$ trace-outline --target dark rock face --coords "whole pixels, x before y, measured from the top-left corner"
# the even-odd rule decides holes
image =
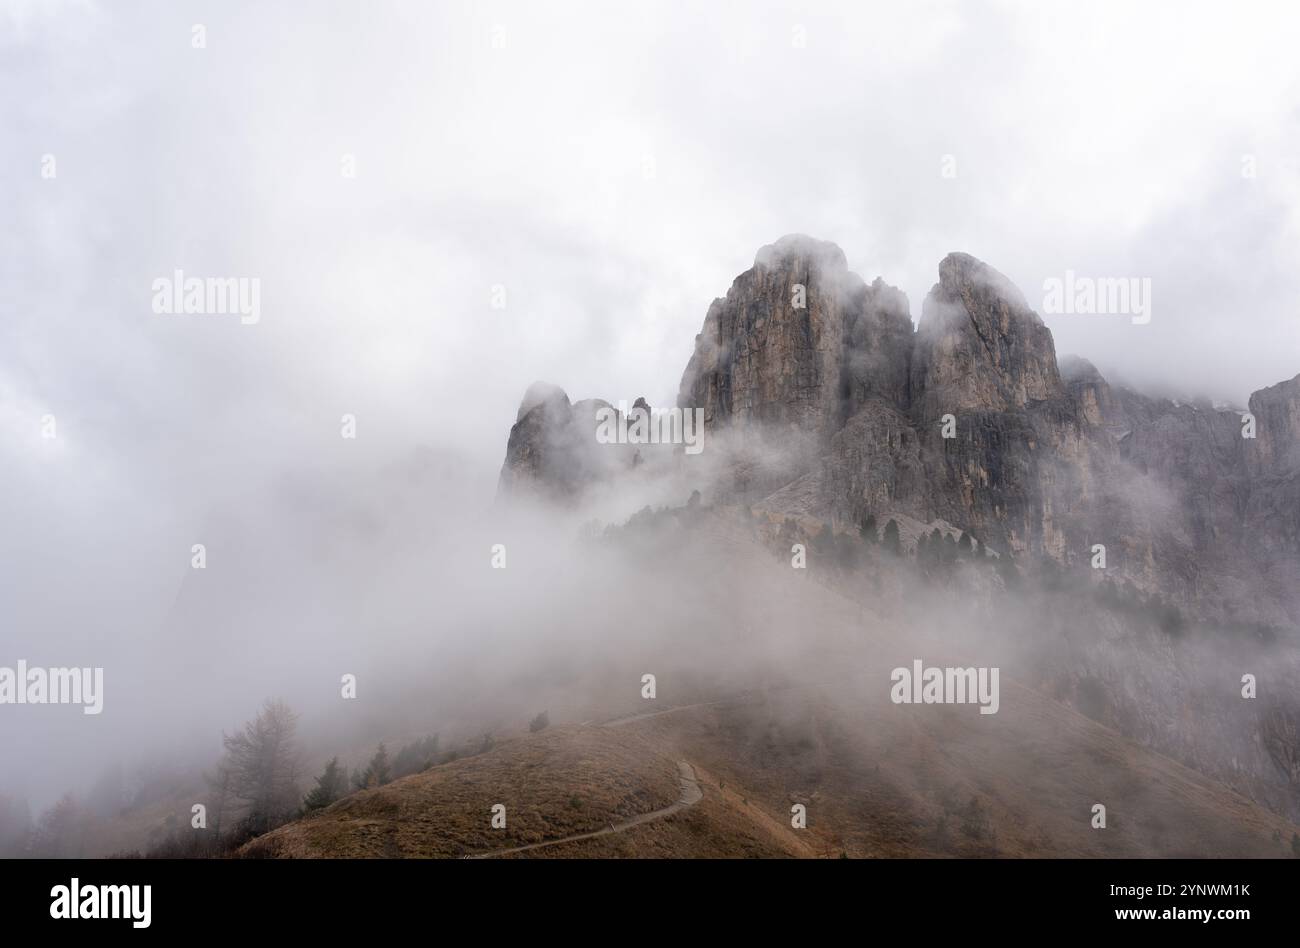
[[[1293,624],[1295,591],[1300,585],[1300,466],[1296,459],[1297,433],[1288,426],[1300,396],[1295,379],[1255,393],[1249,402],[1257,423],[1257,438],[1243,438],[1243,412],[1152,398],[1121,388],[1110,389],[1100,378],[1073,382],[1095,394],[1124,464],[1113,488],[1117,509],[1098,521],[1126,539],[1120,561],[1124,573],[1144,587],[1180,597],[1209,615]]]
[[[815,437],[810,449],[822,456],[815,491],[809,483],[796,495],[815,512],[850,522],[896,508],[926,522],[936,516],[973,529],[1000,548],[1063,550],[1064,543],[1051,511],[1051,488],[1073,481],[1068,466],[1080,460],[1085,421],[1060,377],[1050,333],[1006,278],[968,255],[950,254],[940,265],[940,280],[926,300],[919,333],[913,333],[905,295],[878,279],[868,286],[848,272],[838,247],[790,236],[760,251],[754,268],[737,279],[726,297],[712,305],[680,387],[679,405],[703,404],[708,427],[787,427]],[[946,413],[957,417],[958,437],[942,438],[939,424]],[[791,287],[807,286],[806,310],[790,307]],[[1070,494],[1057,507],[1070,507],[1078,494]],[[786,467],[787,480],[803,471]],[[1064,462],[1048,449],[1066,453]]]
[[[830,450],[822,462],[822,505],[834,520],[859,524],[869,513],[894,509],[924,521],[930,505],[931,494],[927,482],[923,441],[905,413],[883,398],[872,398],[832,438]]]
[[[913,343],[913,331],[907,298],[902,292],[877,278],[863,291],[851,313],[843,359],[844,393],[845,403],[842,407],[844,419],[851,418],[872,399],[880,399],[903,410],[911,404],[910,377]]]

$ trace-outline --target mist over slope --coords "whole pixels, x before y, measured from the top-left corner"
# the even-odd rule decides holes
[[[1245,411],[1157,399],[1108,383],[1090,363],[1073,357],[1059,367],[1051,333],[1008,279],[967,254],[948,255],[913,333],[904,296],[878,279],[869,285],[848,270],[837,246],[797,235],[760,249],[753,265],[710,307],[680,388],[677,410],[702,409],[708,448],[697,456],[661,445],[602,445],[588,416],[552,386],[543,404],[524,403],[507,448],[499,499],[508,506],[524,487],[576,509],[634,496],[656,475],[699,493],[705,504],[738,505],[770,541],[835,549],[835,537],[878,539],[888,521],[900,528],[902,553],[923,565],[935,556],[925,541],[962,541],[1009,567],[998,575],[998,605],[964,617],[975,641],[1034,658],[1021,674],[1050,693],[1125,734],[1261,796],[1280,812],[1297,814],[1297,594],[1300,571],[1300,376],[1255,393]],[[1266,686],[1256,702],[1243,677]],[[982,599],[978,585],[964,592],[972,607]],[[907,628],[920,631],[932,623],[914,615]],[[937,595],[922,583],[916,594],[929,602]],[[642,403],[628,418],[656,410]]]
[[[673,407],[578,401],[545,382],[529,387],[510,435],[492,522],[493,630],[522,601],[533,611],[502,675],[475,668],[483,696],[466,703],[522,721],[529,706],[543,706],[563,731],[540,740],[520,735],[471,759],[345,802],[249,845],[246,855],[487,854],[524,844],[533,855],[1287,855],[1300,816],[1299,657],[1294,611],[1295,536],[1288,502],[1295,488],[1296,380],[1252,397],[1257,434],[1249,438],[1242,412],[1157,400],[1108,383],[1083,359],[1058,366],[1051,333],[1007,279],[968,255],[948,255],[914,332],[901,292],[851,275],[834,245],[792,236],[760,250],[754,266],[710,307]],[[893,686],[898,670],[928,665],[998,671],[1002,693],[980,707],[899,704]],[[675,758],[701,773],[702,808],[599,838],[582,829],[638,812],[632,788],[669,782]],[[622,714],[661,765],[645,772],[613,758],[575,782],[557,762],[560,747],[625,747],[599,730],[620,724]],[[553,801],[544,807],[506,773],[536,753]],[[524,825],[497,837],[476,820],[499,796]],[[610,813],[583,811],[581,784],[616,792]],[[791,803],[818,815],[809,837],[785,831]],[[446,818],[402,829],[413,802]],[[690,418],[702,420],[705,450],[692,451]],[[646,819],[672,791],[638,802]],[[1094,822],[1098,805],[1112,814],[1109,834]],[[502,642],[490,631],[475,642],[489,653]]]
[[[1006,278],[964,253],[946,256],[915,331],[902,292],[852,275],[835,245],[790,236],[766,248],[709,309],[672,407],[580,400],[542,382],[528,388],[510,435],[493,505],[454,454],[432,447],[380,467],[343,456],[331,472],[296,473],[207,522],[208,565],[184,573],[156,632],[140,639],[150,664],[119,653],[112,671],[118,683],[147,668],[164,674],[132,685],[178,708],[168,741],[130,747],[114,770],[62,783],[89,803],[79,854],[198,845],[184,827],[192,804],[213,805],[222,740],[269,695],[287,701],[301,720],[290,790],[300,796],[332,757],[355,776],[381,741],[404,750],[438,735],[430,780],[359,790],[303,825],[332,825],[338,849],[298,840],[272,854],[463,854],[483,848],[482,826],[465,824],[466,838],[441,836],[436,814],[415,839],[398,834],[390,814],[454,805],[486,814],[492,783],[475,762],[511,773],[515,754],[536,754],[528,723],[545,711],[556,747],[615,717],[726,705],[728,717],[693,737],[649,726],[662,767],[643,779],[672,788],[672,766],[686,754],[701,769],[711,845],[695,849],[647,827],[649,849],[605,839],[609,853],[1053,855],[1284,854],[1300,809],[1300,716],[1295,628],[1297,379],[1256,393],[1249,405],[1258,434],[1244,439],[1241,412],[1156,399],[1109,383],[1085,360],[1057,360],[1051,333]],[[915,664],[999,670],[1003,691],[996,711],[890,702],[892,672]],[[651,804],[619,744],[599,739],[624,793],[601,798],[624,818]],[[1124,801],[1126,843],[1071,836],[1089,817],[1088,795]],[[556,814],[534,799],[532,841],[586,826],[599,812]],[[869,831],[848,802],[867,783],[886,800],[893,833]],[[814,842],[787,834],[781,797],[801,800],[826,820]],[[933,755],[977,746],[980,777],[933,768]],[[1010,789],[1043,767],[1071,775],[1025,799]],[[675,412],[667,439],[634,444],[638,421]],[[1209,807],[1228,813],[1220,835],[1195,829]],[[1164,799],[1142,781],[1199,787]],[[365,844],[348,812],[389,842]],[[556,792],[581,797],[551,760]],[[146,729],[117,716],[122,739]],[[793,768],[768,772],[768,754]],[[953,820],[975,828],[952,838]]]
[[[497,694],[546,695],[552,727],[536,735],[523,733],[522,718],[491,749],[358,795],[248,845],[245,856],[464,856],[547,842],[530,856],[1284,856],[1296,831],[1296,793],[1273,756],[1287,738],[1267,724],[1277,701],[1243,702],[1230,667],[1268,668],[1261,689],[1284,688],[1295,646],[1187,622],[1176,629],[1156,604],[1006,565],[971,552],[913,558],[851,530],[829,537],[756,510],[695,504],[644,513],[583,541],[581,555],[601,578],[624,577],[618,605],[594,596],[556,618],[585,644],[576,651],[557,650],[528,681],[516,680]],[[892,670],[918,659],[930,665],[993,665],[1002,672],[999,707],[987,716],[975,704],[906,706],[890,701]],[[675,760],[694,766],[705,794],[699,807],[613,837],[560,841],[668,805]],[[557,585],[573,563],[534,565],[530,549],[524,570]],[[790,541],[808,543],[807,568],[790,569]],[[503,833],[492,830],[487,815],[500,803],[510,816]],[[808,832],[789,826],[794,803],[809,814]],[[1108,830],[1089,826],[1097,802],[1108,808]],[[642,688],[645,674],[655,676],[656,694],[647,701]]]

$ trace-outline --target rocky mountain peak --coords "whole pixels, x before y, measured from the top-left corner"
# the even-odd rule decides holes
[[[752,268],[736,278],[725,298],[716,299],[710,307],[679,388],[678,406],[703,408],[707,428],[721,428],[754,425],[771,429],[793,428],[826,437],[840,424],[845,345],[867,297],[867,288],[860,278],[848,271],[845,255],[835,244],[791,234],[759,250]]]
[[[958,297],[977,292],[986,292],[988,296],[1005,301],[1020,311],[1030,311],[1029,306],[1020,290],[1003,274],[972,255],[961,252],[951,252],[942,259],[938,265],[939,281],[938,287],[949,297]]]
[[[778,269],[802,263],[815,266],[830,275],[848,272],[847,259],[841,248],[833,242],[821,240],[802,234],[788,234],[771,244],[761,247],[755,257],[754,266],[769,269]]]
[[[572,499],[591,484],[616,475],[632,466],[634,453],[629,446],[621,444],[600,444],[596,437],[599,411],[613,407],[598,398],[572,403],[564,390],[554,384],[539,381],[530,386],[519,405],[516,422],[511,430],[498,486],[499,495],[538,495],[553,499]]]
[[[535,381],[525,392],[517,412],[516,422],[521,420],[534,409],[540,406],[553,404],[557,406],[561,403],[566,410],[570,404],[568,397],[564,390],[558,386],[544,381]]]
[[[999,272],[966,253],[951,253],[939,264],[939,281],[924,301],[912,369],[912,390],[926,416],[973,410],[1005,410],[1061,396],[1063,391],[1051,333],[1011,281]]]

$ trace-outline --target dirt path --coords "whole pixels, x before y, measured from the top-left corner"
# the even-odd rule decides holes
[[[670,806],[634,817],[621,823],[611,825],[599,830],[502,850],[468,856],[464,858],[475,859],[489,858],[505,855],[623,832],[640,825],[669,817],[697,803],[703,795],[695,776],[694,768],[686,761],[678,761],[680,788],[680,798]]]
[[[710,701],[674,706],[659,710],[626,714],[610,719],[599,721],[593,719],[580,722],[579,726],[617,727],[664,715],[695,709],[743,703],[788,692],[836,686],[847,682],[856,683],[861,676],[854,674],[833,679],[815,682],[796,682],[764,688],[756,691],[744,691],[722,698]]]
[[[716,701],[674,706],[666,709],[627,715],[599,723],[598,726],[608,728],[617,727],[647,719],[687,710],[709,707],[736,702],[737,698],[728,698]]]

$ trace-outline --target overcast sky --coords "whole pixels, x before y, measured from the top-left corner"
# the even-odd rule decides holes
[[[668,3],[157,3],[0,0],[0,460],[6,473],[0,516],[0,665],[45,645],[49,662],[81,663],[48,643],[107,639],[166,609],[199,526],[289,476],[341,464],[340,415],[355,413],[363,463],[381,466],[431,443],[472,478],[471,502],[489,501],[519,398],[535,378],[559,383],[571,396],[670,404],[708,306],[765,244],[794,231],[837,242],[865,280],[880,276],[907,292],[915,319],[944,254],[963,249],[1006,273],[1040,309],[1045,278],[1077,275],[1152,279],[1152,322],[1100,316],[1046,316],[1060,352],[1084,355],[1118,378],[1243,403],[1251,391],[1300,373],[1300,56],[1300,8],[1290,4]],[[151,283],[179,268],[191,275],[260,279],[261,319],[153,314]],[[45,414],[57,418],[57,439],[40,437]],[[493,308],[493,285],[505,287],[505,308]]]
[[[456,4],[4,3],[3,32],[4,345],[0,357],[0,403],[7,429],[49,410],[82,428],[87,441],[152,428],[173,437],[257,419],[265,427],[362,411],[369,431],[452,433],[473,455],[497,455],[521,393],[534,378],[550,379],[577,397],[672,399],[706,309],[764,244],[795,231],[838,242],[856,271],[901,286],[916,314],[946,252],[967,250],[1008,274],[1040,309],[1044,278],[1076,274],[1152,279],[1152,323],[1140,327],[1123,317],[1047,316],[1061,353],[1078,353],[1127,377],[1235,399],[1300,372],[1300,114],[1293,40],[1300,16],[1288,5],[1224,6],[993,4]],[[192,275],[261,278],[261,323],[154,316],[149,283],[177,266]],[[39,176],[45,154],[56,158],[57,178]],[[494,284],[506,287],[506,308],[491,308]],[[206,27],[206,49],[193,48],[193,24]],[[343,155],[354,155],[356,178],[341,174]]]

